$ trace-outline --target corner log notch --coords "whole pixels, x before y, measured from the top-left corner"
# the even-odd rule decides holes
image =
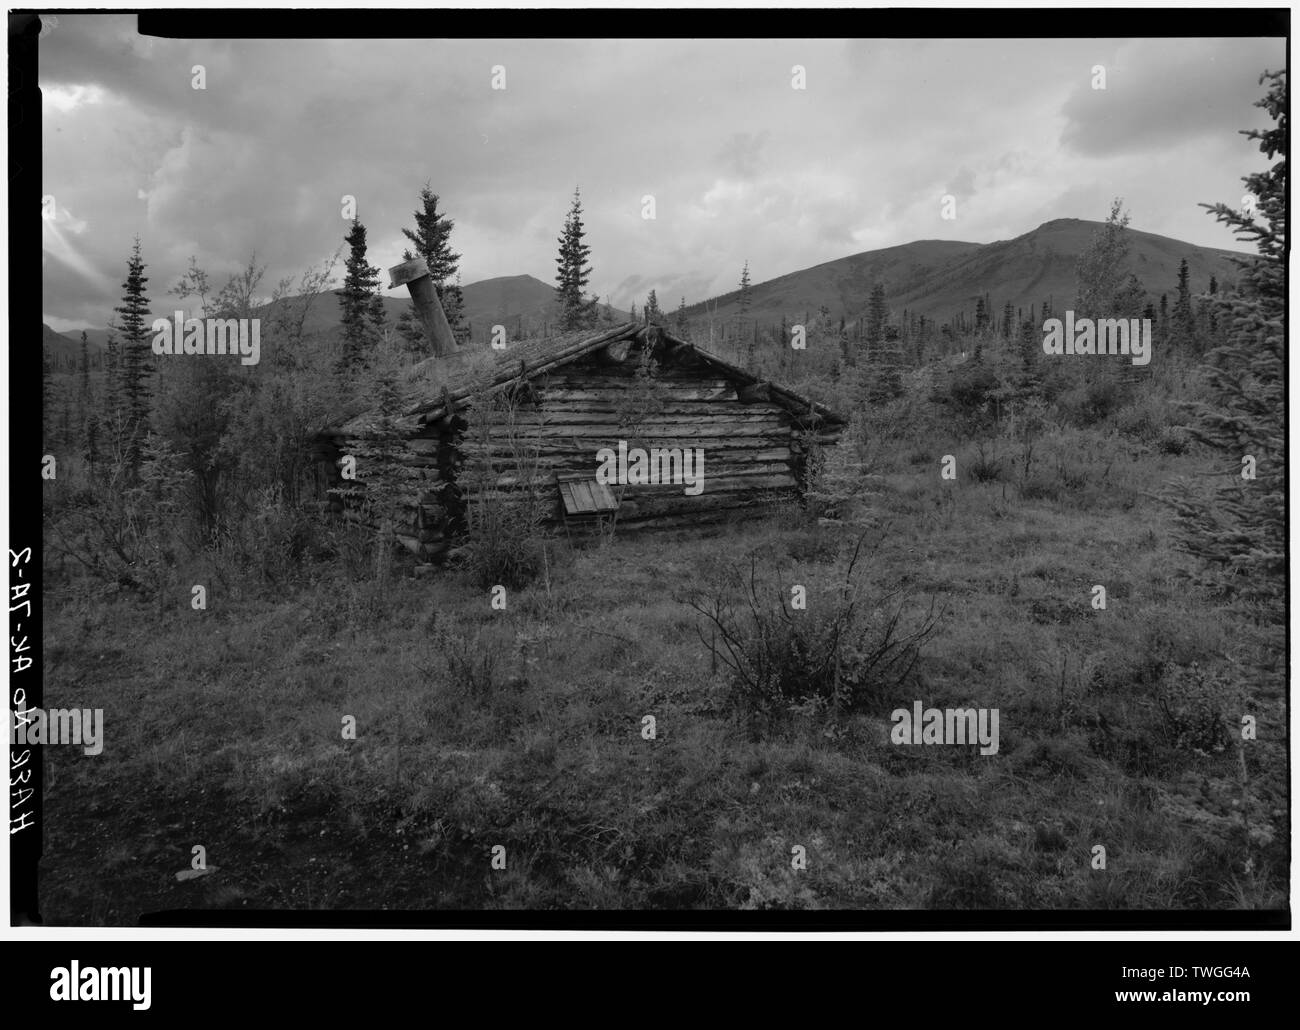
[[[632,339],[615,340],[597,352],[597,360],[603,364],[617,364],[626,360],[631,351]]]

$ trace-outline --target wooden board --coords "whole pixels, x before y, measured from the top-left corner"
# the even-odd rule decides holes
[[[557,483],[566,516],[588,516],[617,510],[618,502],[611,493],[607,485],[598,482],[593,478],[566,477]],[[539,487],[545,488],[539,483]]]

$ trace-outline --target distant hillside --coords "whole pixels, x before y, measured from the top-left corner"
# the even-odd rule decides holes
[[[556,316],[555,289],[528,274],[495,278],[474,283],[463,287],[465,320],[469,322],[477,338],[481,329],[486,335],[491,325],[502,324],[514,331],[521,320],[525,326],[554,322]]]
[[[486,341],[493,324],[505,325],[510,332],[541,329],[554,324],[556,313],[554,288],[529,275],[492,278],[462,286],[464,302],[463,320],[469,324],[475,340]],[[315,298],[308,309],[303,331],[308,336],[337,333],[340,323],[338,298],[331,292]],[[403,287],[396,290],[382,290],[386,315],[395,324],[410,306],[409,292]],[[285,305],[293,306],[301,303],[301,297],[292,297],[260,309],[261,318],[268,319]],[[615,310],[615,317],[626,319],[627,313]]]
[[[70,330],[65,334],[58,333],[47,324],[43,323],[42,346],[49,358],[52,368],[57,371],[69,371],[79,368],[81,351],[80,338],[81,330]],[[105,330],[87,329],[88,354],[92,368],[99,368],[107,334]]]
[[[492,325],[501,324],[515,332],[520,327],[537,329],[554,324],[557,314],[555,288],[529,275],[496,277],[461,287],[464,298],[464,317],[471,327],[475,339],[486,339]],[[614,321],[627,321],[628,313],[614,308]]]
[[[864,311],[873,283],[884,283],[888,305],[896,317],[905,309],[943,322],[963,311],[972,314],[977,297],[987,293],[998,316],[1005,302],[1024,308],[1051,298],[1054,308],[1062,311],[1076,296],[1076,262],[1103,223],[1074,219],[1050,221],[1012,240],[987,244],[926,240],[854,255],[753,285],[749,317],[761,322],[796,321],[826,305],[834,318],[844,317],[851,323]],[[1173,239],[1129,229],[1130,253],[1125,268],[1138,276],[1155,302],[1161,293],[1175,293],[1180,259],[1187,258],[1193,293],[1206,289],[1212,274],[1222,285],[1236,279],[1235,252],[1198,246]],[[713,301],[686,309],[693,321],[709,317],[725,320],[739,314],[737,290],[717,299],[716,315]]]
[[[1014,239],[986,244],[956,241],[924,240],[845,257],[753,285],[749,317],[759,322],[799,321],[826,306],[834,319],[845,318],[851,325],[865,310],[873,283],[884,282],[888,304],[896,318],[905,309],[946,323],[962,311],[971,317],[977,297],[988,294],[997,318],[1007,302],[1024,309],[1050,299],[1056,310],[1064,310],[1076,296],[1076,263],[1103,222],[1059,218]],[[528,274],[483,280],[463,286],[464,314],[476,341],[486,341],[492,325],[503,324],[511,333],[553,327],[556,314],[553,287]],[[1188,259],[1193,293],[1205,290],[1213,274],[1226,287],[1238,276],[1234,260],[1244,255],[1129,229],[1130,253],[1125,268],[1139,276],[1153,302],[1163,293],[1175,294],[1179,260]],[[339,304],[333,291],[314,298],[303,328],[309,337],[334,338],[339,331]],[[688,317],[697,325],[709,318],[725,322],[738,314],[738,290],[715,299],[686,308]],[[387,316],[394,324],[411,305],[406,288],[382,291]],[[79,354],[78,329],[60,335],[46,327],[47,341],[58,355]],[[107,330],[88,330],[93,351],[103,349]],[[258,312],[264,320],[277,312],[270,304]],[[276,303],[281,306],[302,303],[294,296]],[[627,320],[627,312],[615,310],[615,320]]]

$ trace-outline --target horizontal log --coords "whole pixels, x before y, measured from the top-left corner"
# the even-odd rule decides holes
[[[595,354],[546,369],[547,377],[553,379],[595,378],[631,378],[640,376],[642,352],[638,347],[632,351],[633,361],[622,367],[613,367],[602,364]],[[655,378],[662,381],[680,381],[704,379],[731,379],[723,370],[706,366],[688,367],[659,361],[656,354],[655,365]]]
[[[708,451],[730,449],[759,449],[793,446],[790,433],[747,433],[742,435],[705,437],[697,436],[638,436],[628,444],[646,448],[703,447]],[[572,435],[553,435],[530,442],[525,452],[541,455],[555,454],[592,455],[593,461],[596,451],[606,447],[617,448],[618,437],[595,437]],[[460,452],[466,459],[483,454],[510,455],[514,452],[505,441],[493,441],[486,446],[479,444],[466,444]]]
[[[586,351],[601,344],[631,335],[636,329],[630,324],[624,324],[590,336],[582,336],[555,348],[543,359],[535,359],[526,366],[531,374],[538,375],[560,366],[583,355]],[[407,415],[437,415],[444,412],[449,404],[457,407],[475,391],[478,383],[451,391],[444,390],[441,396],[418,402],[406,411]],[[519,356],[507,352],[500,360],[497,366],[488,372],[487,379],[491,384],[504,385],[517,376]],[[432,371],[432,369],[421,367],[421,371]]]
[[[422,559],[430,559],[444,554],[449,549],[449,543],[445,541],[423,541],[412,535],[399,533],[395,535],[397,541],[406,549]]]
[[[791,446],[766,446],[704,447],[706,460],[739,463],[754,461],[789,461],[795,452]],[[572,471],[593,470],[600,464],[595,457],[596,450],[563,447],[538,450],[533,459],[539,468],[563,469]],[[516,467],[514,451],[494,448],[486,451],[478,448],[465,451],[466,465],[462,466],[461,476],[468,475],[472,464],[482,457],[492,462],[500,472]]]
[[[619,439],[630,439],[633,434],[640,438],[694,438],[705,439],[727,437],[770,436],[789,440],[790,430],[775,419],[761,418],[752,421],[732,420],[721,422],[686,420],[671,422],[660,420],[632,426],[620,426],[614,423],[604,424],[565,424],[534,426],[525,431],[510,433],[488,434],[489,443],[498,435],[505,442],[513,441],[524,444],[534,441],[576,438],[583,441],[596,440],[612,441],[597,446],[617,445]],[[482,437],[468,436],[462,445],[471,445],[481,442]]]
[[[684,495],[685,484],[633,485],[629,484],[612,487],[616,497],[631,500],[650,494],[656,495],[672,492],[680,496],[701,497],[714,494],[798,488],[797,478],[790,472],[772,474],[733,474],[725,476],[709,476],[706,469],[702,493],[695,495]],[[525,494],[527,490],[507,487],[480,490],[477,485],[467,485],[462,488],[462,496],[467,501],[480,497],[490,500],[513,500]],[[537,490],[535,495],[545,504],[549,504],[551,495],[555,493],[553,486],[550,490]]]
[[[715,478],[725,478],[741,476],[794,474],[788,462],[744,463],[731,463],[721,464],[711,463],[706,459],[704,469],[705,482]],[[524,476],[508,471],[503,471],[496,476],[495,483],[498,487],[512,487],[525,486],[531,482],[539,491],[554,487],[554,470],[546,469],[532,477]],[[471,477],[462,482],[462,489],[476,489],[478,484]]]
[[[782,498],[773,498],[768,501],[700,511],[692,513],[624,519],[620,518],[617,525],[621,531],[658,531],[671,529],[696,528],[732,519],[760,518],[766,516],[769,504],[778,502]]]
[[[734,399],[686,399],[673,397],[656,401],[653,405],[643,409],[659,415],[694,416],[704,418],[752,415],[765,412],[789,419],[788,413],[778,405],[744,404]],[[536,409],[543,421],[558,413],[620,414],[637,408],[613,396],[590,395],[582,398],[562,401],[547,399]],[[531,410],[526,418],[535,422],[536,417]]]
[[[681,385],[661,384],[651,392],[643,393],[637,384],[599,383],[570,383],[555,385],[534,385],[537,403],[564,403],[592,398],[621,399],[625,402],[630,398],[638,396],[656,396],[668,400],[688,401],[737,400],[736,390],[733,384],[721,381],[714,383]]]
[[[644,498],[624,501],[619,508],[619,522],[673,515],[682,516],[684,521],[689,521],[693,515],[698,518],[700,513],[740,509],[770,504],[775,500],[792,496],[788,493],[764,491],[745,494],[722,494],[692,498]]]
[[[797,487],[798,482],[794,474],[787,469],[775,473],[761,472],[752,473],[741,472],[718,476],[710,475],[706,466],[702,492],[698,496],[739,491],[771,489],[783,489]],[[629,484],[622,487],[624,498],[633,499],[648,493],[684,490],[684,484],[636,485]]]
[[[621,423],[640,423],[645,426],[662,425],[672,426],[691,425],[714,427],[731,424],[787,426],[791,424],[788,414],[778,410],[765,411],[749,409],[737,404],[730,412],[716,414],[703,412],[660,412],[652,409],[644,412],[590,411],[574,411],[562,406],[545,411],[543,417],[512,421],[505,417],[493,417],[481,423],[493,429],[513,427],[516,432],[527,433],[556,426],[579,426],[586,425],[597,427],[617,426]],[[471,438],[477,434],[472,428],[468,434]]]

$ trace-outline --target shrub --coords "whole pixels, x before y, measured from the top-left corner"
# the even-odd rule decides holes
[[[1194,663],[1173,678],[1174,682],[1169,690],[1160,692],[1156,700],[1163,715],[1167,741],[1172,748],[1212,754],[1220,753],[1228,747],[1230,739],[1223,713],[1228,691],[1220,677]]]
[[[467,573],[476,586],[486,588],[501,584],[510,589],[518,589],[533,581],[542,569],[544,562],[544,544],[541,538],[539,514],[525,501],[495,498],[470,505],[469,541],[453,553],[454,564]]]
[[[1161,430],[1156,442],[1156,448],[1161,454],[1172,455],[1181,455],[1187,453],[1191,445],[1191,440],[1187,432],[1179,427],[1167,426]]]
[[[980,483],[993,482],[1001,478],[1002,472],[1002,466],[1001,459],[985,454],[985,445],[982,443],[977,446],[977,456],[966,461],[966,470],[973,480]]]
[[[858,709],[906,680],[939,621],[933,597],[923,615],[905,624],[908,601],[898,590],[869,594],[859,574],[866,532],[857,539],[841,582],[833,589],[807,599],[807,609],[795,610],[775,556],[751,552],[747,573],[732,566],[709,570],[700,580],[708,584],[678,598],[706,620],[696,629],[730,671],[730,704],[750,718],[767,719],[812,706],[838,711]],[[716,645],[705,636],[704,625],[716,636]]]
[[[474,698],[484,698],[496,694],[500,684],[500,654],[496,647],[486,645],[480,634],[467,634],[460,632],[449,632],[444,624],[438,623],[431,634],[432,642],[441,654],[445,670],[446,680],[455,692]],[[428,676],[432,676],[430,669],[417,667]]]
[[[1148,442],[1159,435],[1170,422],[1171,414],[1169,400],[1162,395],[1149,395],[1138,398],[1116,411],[1112,420],[1115,428],[1121,435],[1140,442]],[[1163,391],[1165,387],[1162,383],[1158,388]]]
[[[1001,385],[993,369],[984,361],[969,361],[959,366],[944,388],[940,389],[933,399],[954,411],[959,417],[974,418],[985,413],[988,402]]]
[[[1053,480],[1045,477],[1033,477],[1020,484],[1020,496],[1027,500],[1045,500],[1054,501],[1059,500],[1061,493],[1060,485]]]
[[[452,553],[453,560],[480,588],[501,585],[514,590],[530,583],[543,568],[545,558],[541,527],[546,515],[538,488],[542,474],[538,459],[538,437],[522,427],[517,400],[507,395],[481,393],[473,399],[465,439],[473,454],[461,480],[468,493],[466,542]]]
[[[50,551],[75,560],[89,575],[149,598],[160,595],[185,543],[181,536],[183,499],[191,477],[178,455],[166,440],[152,434],[145,440],[139,471],[132,471],[125,433],[119,432],[112,439],[112,449],[100,462],[94,485],[71,496],[65,509],[51,517]]]
[[[244,517],[223,519],[213,534],[213,554],[216,569],[234,571],[241,579],[250,578],[273,587],[281,587],[298,573],[306,555],[319,549],[316,528],[304,512],[290,508],[284,501],[278,485],[273,484],[256,490]]]
[[[1087,485],[1089,478],[1089,472],[1083,467],[1062,460],[1057,463],[1055,476],[1058,484],[1063,491],[1077,493],[1082,491]]]
[[[1062,417],[1079,427],[1088,427],[1096,425],[1110,416],[1120,408],[1123,398],[1119,384],[1108,377],[1098,377],[1065,392],[1055,401]]]

